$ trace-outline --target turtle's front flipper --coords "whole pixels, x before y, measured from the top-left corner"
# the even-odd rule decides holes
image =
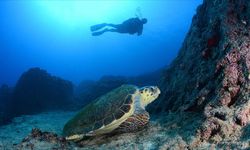
[[[90,134],[74,134],[76,135],[67,136],[65,139],[68,141],[72,141],[77,142],[84,139],[85,138],[91,137],[94,135]]]
[[[141,110],[135,110],[137,111],[124,122],[114,131],[119,132],[125,133],[128,132],[134,132],[138,131],[142,129],[148,124],[149,120],[150,116],[149,118],[149,113],[143,109],[139,109]]]
[[[65,138],[67,141],[76,141],[81,140],[84,136],[84,134],[78,134],[70,136],[69,136]]]

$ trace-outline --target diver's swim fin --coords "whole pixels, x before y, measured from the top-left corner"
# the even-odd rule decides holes
[[[103,31],[95,32],[92,33],[92,36],[98,36],[104,33],[105,31],[104,29]]]
[[[106,26],[106,23],[101,23],[103,24],[99,24],[91,26],[90,29],[92,32],[95,31],[96,31]]]

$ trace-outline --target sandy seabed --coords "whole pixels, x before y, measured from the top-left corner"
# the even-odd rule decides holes
[[[107,137],[97,137],[85,140],[77,144],[73,143],[68,143],[62,147],[62,144],[58,142],[54,142],[38,139],[32,139],[31,133],[32,129],[36,128],[50,133],[54,133],[60,138],[64,124],[77,112],[69,112],[59,111],[57,112],[48,112],[35,115],[28,115],[15,118],[11,124],[0,127],[0,149],[36,149],[40,150],[49,149],[87,149],[121,149],[128,150],[132,149],[139,150],[150,150],[159,149],[163,150],[168,149],[206,149],[229,148],[233,148],[248,149],[250,144],[250,138],[241,138],[241,142],[236,136],[234,140],[221,141],[220,143],[202,142],[197,135],[196,129],[203,121],[200,115],[196,114],[182,114],[170,113],[156,117],[151,115],[151,120],[149,126],[143,130],[135,133],[128,133]],[[22,141],[27,136],[31,138],[26,138],[30,140]]]

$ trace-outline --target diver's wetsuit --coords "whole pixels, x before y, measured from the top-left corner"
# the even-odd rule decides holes
[[[145,24],[145,22],[144,22],[138,18],[131,18],[125,21],[121,24],[109,24],[105,23],[97,25],[95,25],[91,27],[91,31],[95,31],[107,26],[111,27],[113,28],[109,29],[107,28],[101,31],[93,32],[92,34],[93,36],[97,36],[103,34],[105,32],[114,32],[123,33],[136,34],[136,32],[138,36],[142,34],[143,28],[143,24]]]

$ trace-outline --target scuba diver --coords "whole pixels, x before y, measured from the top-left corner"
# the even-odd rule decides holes
[[[143,29],[143,25],[147,23],[147,19],[146,18],[140,19],[138,17],[136,18],[131,18],[125,21],[121,24],[112,24],[104,23],[91,26],[90,30],[92,31],[92,35],[94,36],[98,36],[106,32],[115,32],[122,33],[137,34],[139,37],[142,33]],[[96,31],[105,27],[113,27],[111,28],[106,28],[100,31]]]
[[[120,24],[116,24],[104,23],[91,26],[90,29],[92,31],[92,35],[94,36],[98,36],[101,35],[106,32],[114,32],[121,33],[136,34],[139,36],[142,34],[143,30],[143,25],[147,23],[147,19],[146,18],[142,18],[142,16],[141,12],[140,7],[137,7],[136,12],[136,16],[135,18],[131,18],[127,20]],[[105,27],[109,27],[110,28],[105,28]],[[104,30],[101,30],[102,29]]]

